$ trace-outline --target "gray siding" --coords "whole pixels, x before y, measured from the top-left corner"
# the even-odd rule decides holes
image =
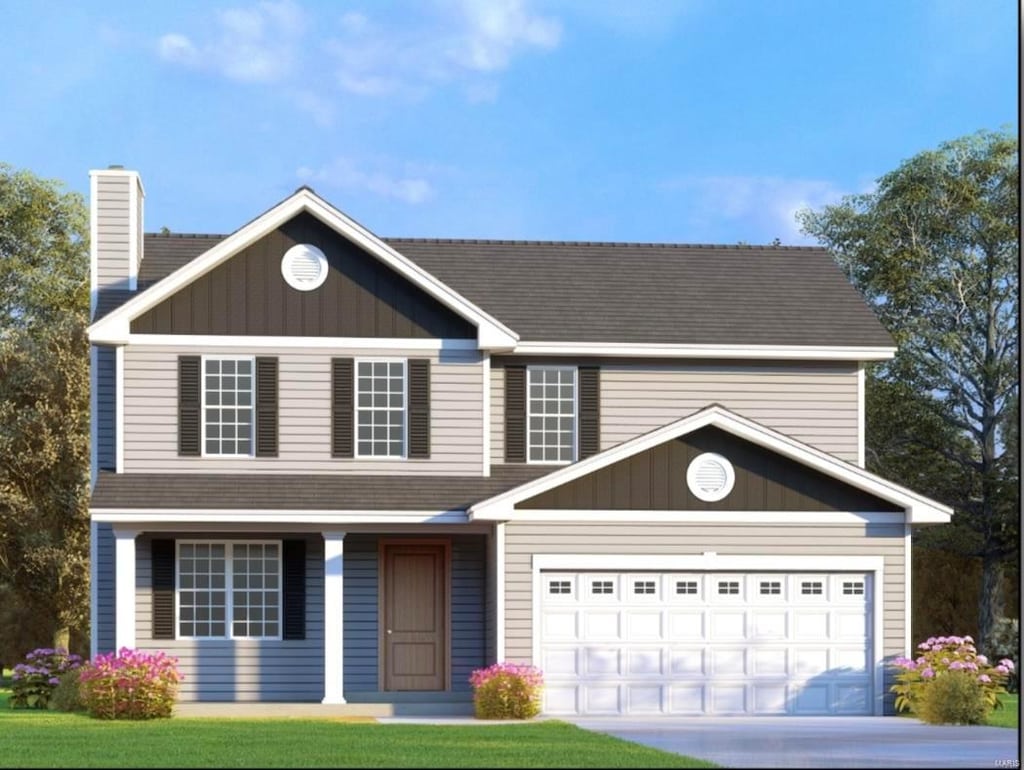
[[[97,398],[97,414],[93,417],[96,421],[97,453],[97,461],[99,469],[114,470],[116,461],[116,390],[115,367],[115,349],[111,347],[97,347],[97,369],[96,376]]]
[[[379,692],[378,637],[378,537],[374,535],[349,534],[345,539],[344,638],[344,692],[349,693]],[[451,594],[451,690],[457,692],[467,692],[471,689],[468,680],[471,671],[487,664],[485,613],[486,549],[484,535],[457,535],[452,537]]]
[[[97,649],[91,651],[92,655],[113,651],[115,646],[115,567],[113,525],[100,522],[97,526],[97,547],[96,590],[97,604],[96,611],[97,627],[96,631]]]
[[[96,228],[97,289],[127,289],[131,248],[131,221],[133,214],[130,208],[130,195],[131,185],[136,184],[134,177],[123,173],[99,175],[96,181]]]
[[[856,364],[789,364],[776,362],[762,365],[706,364],[659,364],[648,361],[601,363],[600,398],[601,451],[690,414],[715,402],[741,415],[847,461],[856,463],[858,444],[858,381]],[[491,462],[504,462],[504,367],[496,364],[491,373]]]
[[[216,472],[243,471],[298,473],[420,474],[480,476],[483,447],[483,367],[478,351],[352,350],[300,349],[285,347],[250,351],[279,357],[279,457],[228,459],[177,456],[177,358],[179,354],[246,354],[237,348],[205,348],[190,346],[172,349],[129,345],[125,351],[125,435],[124,460],[126,472]],[[420,460],[337,459],[331,457],[330,357],[334,356],[410,358],[431,359],[431,457]]]
[[[603,523],[511,522],[506,525],[506,658],[530,663],[532,656],[532,556],[536,554],[698,555],[706,551],[714,551],[721,555],[747,555],[882,556],[884,560],[883,611],[883,637],[880,650],[876,648],[876,658],[904,654],[904,632],[908,607],[904,607],[904,528],[902,524],[857,526],[849,525],[822,526],[772,525],[696,525],[688,526],[647,523]]]
[[[179,669],[185,677],[180,690],[181,701],[320,701],[323,696],[324,646],[323,610],[324,598],[323,542],[320,536],[306,536],[306,639],[293,641],[267,640],[152,640],[150,535],[142,535],[137,539],[136,610],[136,646],[141,649],[163,651],[179,658]],[[235,535],[204,534],[200,536],[178,534],[173,537],[204,539],[245,539]],[[254,533],[251,539],[280,539],[282,535],[262,536]]]

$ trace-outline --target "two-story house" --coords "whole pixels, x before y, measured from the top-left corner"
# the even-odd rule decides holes
[[[137,172],[116,168],[91,172],[93,322],[90,328],[93,402],[92,650],[137,647],[176,654],[186,676],[182,696],[190,700],[467,705],[470,671],[498,660],[534,663],[544,670],[547,714],[879,714],[884,710],[886,659],[909,652],[910,528],[950,520],[950,509],[864,470],[864,364],[893,356],[893,341],[826,252],[816,248],[380,238],[305,187],[227,235],[143,234],[143,185]]]

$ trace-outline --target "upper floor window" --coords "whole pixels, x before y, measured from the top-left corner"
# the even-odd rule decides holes
[[[204,380],[203,393],[203,411],[204,451],[205,455],[234,456],[248,456],[252,454],[253,403],[253,358],[203,357]]]
[[[576,446],[576,367],[538,366],[527,368],[527,457],[530,462],[553,463],[569,463],[575,460]]]
[[[403,458],[405,454],[406,428],[406,361],[356,361],[356,424],[357,428],[356,455],[360,457],[387,458]]]

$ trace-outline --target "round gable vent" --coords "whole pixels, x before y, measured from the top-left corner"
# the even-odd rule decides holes
[[[698,456],[691,461],[687,471],[687,484],[692,494],[702,501],[711,502],[722,500],[731,492],[735,481],[735,476],[733,467],[727,459],[715,453],[705,453]]]
[[[320,287],[326,279],[328,270],[327,260],[323,252],[316,246],[309,244],[299,244],[290,248],[282,258],[281,267],[282,276],[291,288],[303,291],[309,291]]]

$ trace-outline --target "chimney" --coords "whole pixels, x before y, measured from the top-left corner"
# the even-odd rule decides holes
[[[139,174],[120,165],[111,165],[107,169],[90,171],[90,199],[91,309],[94,315],[99,293],[108,290],[136,291],[138,271],[143,255],[143,222],[144,190]]]

